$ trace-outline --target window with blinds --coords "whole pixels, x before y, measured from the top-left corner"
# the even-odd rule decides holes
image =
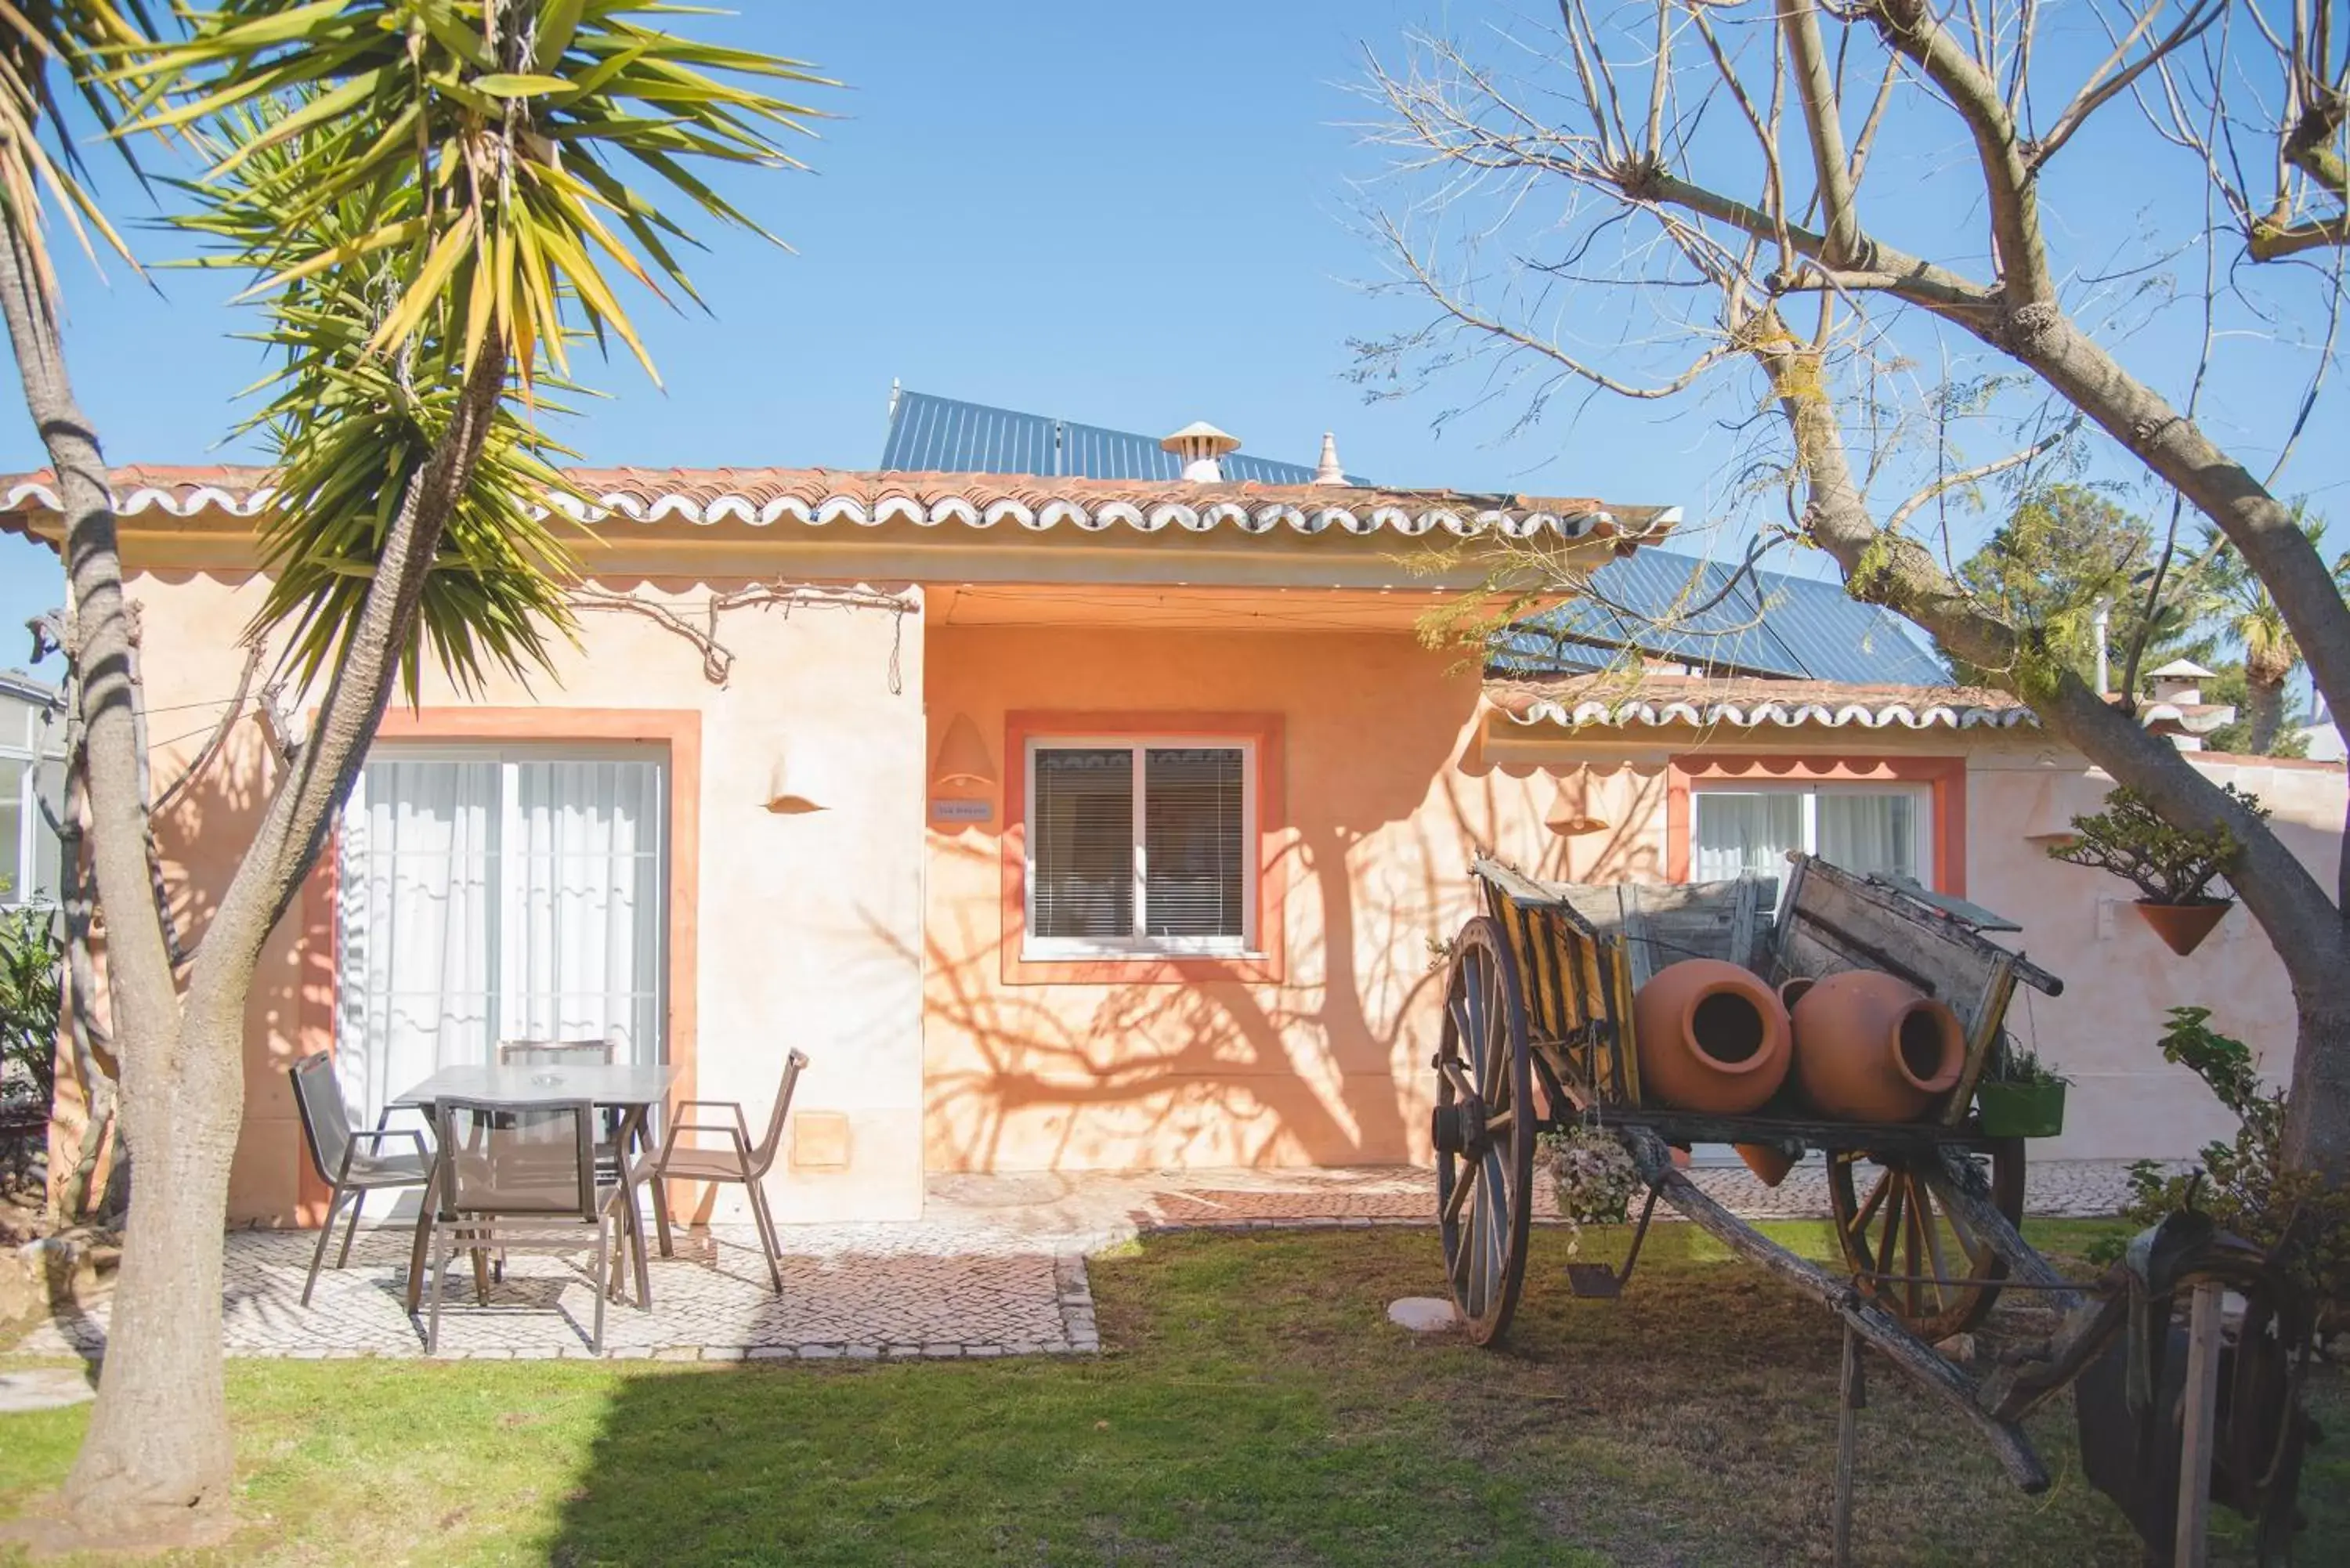
[[[1247,953],[1253,940],[1253,751],[1249,745],[1139,741],[1114,742],[1032,742],[1029,755],[1027,952],[1034,957],[1079,957],[1141,951],[1213,956]]]

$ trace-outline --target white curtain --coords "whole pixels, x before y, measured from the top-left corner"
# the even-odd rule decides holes
[[[660,769],[649,761],[526,762],[516,768],[519,800],[508,879],[516,898],[504,975],[506,1032],[515,1038],[616,1041],[620,1060],[652,1060],[660,991]]]
[[[495,887],[500,770],[496,763],[370,761],[345,821],[339,867],[337,1066],[346,1098],[371,1121],[389,1100],[443,1066],[486,1062],[494,1037]]]
[[[1800,794],[1788,791],[1741,793],[1706,790],[1693,794],[1693,879],[1701,882],[1732,879],[1744,873],[1783,879],[1787,876],[1786,853],[1804,848],[1804,803]]]
[[[1916,860],[1916,801],[1907,794],[1822,792],[1817,800],[1817,831],[1820,857],[1833,864],[1861,874],[1895,874],[1924,882]]]
[[[500,1040],[614,1040],[620,1060],[658,1061],[661,1054],[663,864],[661,765],[653,760],[402,760],[395,754],[369,762],[344,823],[339,864],[338,1069],[348,1101],[371,1119],[388,1101],[444,1066],[490,1064]]]

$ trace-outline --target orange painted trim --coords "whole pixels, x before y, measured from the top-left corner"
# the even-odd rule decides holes
[[[1175,984],[1218,981],[1279,984],[1285,976],[1285,858],[1279,850],[1285,828],[1285,722],[1280,713],[1109,711],[1029,711],[1006,713],[1003,802],[1001,979],[1006,984]],[[1244,959],[1162,958],[1031,960],[1023,956],[1026,933],[1025,748],[1032,738],[1066,735],[1251,741],[1256,748],[1258,868],[1257,955]]]
[[[334,1049],[339,962],[338,923],[335,917],[338,888],[339,826],[329,833],[327,844],[304,883],[301,897],[302,930],[297,951],[296,1060]],[[302,1140],[296,1120],[296,1225],[307,1229],[324,1222],[332,1187],[317,1170]]]
[[[1698,781],[1729,780],[1753,783],[1841,783],[1926,784],[1929,786],[1933,818],[1933,884],[1936,890],[1963,898],[1966,892],[1966,764],[1963,757],[1918,757],[1714,756],[1674,758],[1669,766],[1667,797],[1667,877],[1676,884],[1690,880],[1692,856],[1690,794]]]
[[[698,1054],[698,951],[702,713],[692,710],[588,709],[547,706],[395,709],[386,714],[377,732],[377,742],[474,742],[526,744],[584,742],[656,744],[667,748],[669,797],[667,1036],[670,1062],[678,1068],[673,1096],[689,1099],[695,1094]],[[310,953],[327,953],[322,1024],[330,1048],[339,967],[334,957],[333,887],[330,877],[323,901],[306,895],[305,976],[310,973]],[[307,1048],[312,1016],[311,990],[306,986],[302,1016]],[[315,910],[324,910],[325,936],[320,940]]]

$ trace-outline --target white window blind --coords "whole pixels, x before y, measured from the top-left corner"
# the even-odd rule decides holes
[[[1131,937],[1134,919],[1133,759],[1131,748],[1054,749],[1039,751],[1035,759],[1035,808],[1032,816],[1034,912],[1030,929],[1036,935],[1053,939],[1109,940]]]
[[[344,816],[339,844],[337,1066],[348,1096],[372,1116],[390,1098],[442,1066],[488,1064],[505,1040],[611,1040],[619,1060],[661,1060],[666,940],[665,781],[661,761],[643,754],[565,755],[480,749],[433,753],[386,748],[369,760]]]
[[[1232,956],[1251,950],[1254,938],[1254,753],[1251,744],[1141,740],[1114,743],[1076,741],[1031,743],[1027,951],[1046,958],[1139,951]]]
[[[1241,939],[1246,935],[1243,837],[1243,786],[1241,753],[1228,748],[1151,749],[1146,749],[1144,844],[1146,930],[1147,936]]]

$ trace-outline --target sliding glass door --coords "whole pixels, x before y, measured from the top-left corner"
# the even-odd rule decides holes
[[[490,1063],[503,1040],[611,1040],[619,1060],[661,1059],[666,938],[665,780],[661,755],[637,751],[378,747],[365,768],[343,819],[338,855],[337,1057],[346,1095],[370,1117],[390,1098],[442,1066]]]

